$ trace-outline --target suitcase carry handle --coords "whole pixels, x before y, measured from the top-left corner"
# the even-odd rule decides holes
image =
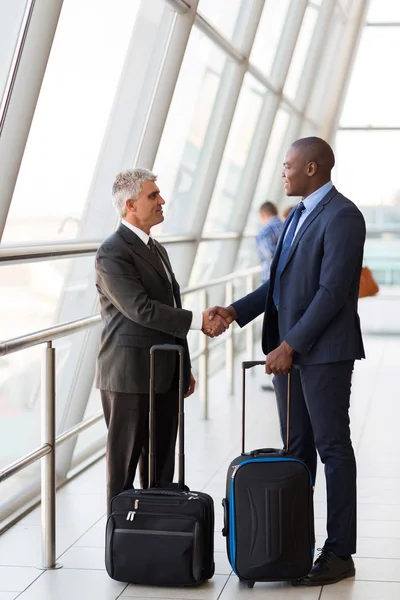
[[[263,361],[243,361],[242,364],[242,450],[242,454],[245,454],[245,390],[246,370],[255,366],[265,365],[265,360]],[[291,371],[289,371],[288,376],[287,402],[286,445],[286,452],[289,452],[290,426],[290,408],[291,386]],[[265,449],[261,451],[265,451],[267,452],[271,449]],[[262,450],[257,450],[253,452],[259,452]]]
[[[263,361],[243,361],[242,364],[242,368],[246,370],[251,368],[255,366],[260,366],[265,365],[265,360]]]
[[[246,454],[250,455],[248,456],[256,457],[260,455],[267,454],[276,454],[277,452],[280,454],[284,454],[287,452],[284,450],[278,450],[278,452],[276,448],[259,448],[261,449],[256,449]]]
[[[178,487],[185,490],[185,465],[184,442],[184,377],[183,372],[184,350],[181,345],[167,344],[153,345],[150,349],[150,380],[149,403],[149,487],[154,488],[156,484],[155,477],[155,449],[154,445],[155,439],[155,434],[154,430],[155,426],[155,363],[155,353],[159,351],[171,351],[179,353],[179,392],[178,425],[179,446],[178,455]]]

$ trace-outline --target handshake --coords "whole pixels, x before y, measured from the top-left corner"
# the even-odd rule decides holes
[[[216,306],[209,308],[202,313],[202,327],[201,331],[209,337],[217,337],[226,331],[229,327],[229,326],[237,317],[235,309],[231,306],[225,307]]]

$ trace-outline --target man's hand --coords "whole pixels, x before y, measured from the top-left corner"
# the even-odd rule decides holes
[[[191,371],[190,376],[190,381],[189,388],[188,392],[184,395],[184,398],[186,398],[193,394],[195,390],[196,381]]]
[[[283,341],[278,348],[269,353],[266,358],[265,372],[268,374],[280,375],[283,374],[288,374],[292,366],[294,350],[287,342]]]
[[[219,315],[213,315],[213,317],[210,317],[210,309],[203,312],[202,332],[210,337],[214,337],[218,336],[223,333],[229,328],[229,324],[227,320],[223,316]]]
[[[229,325],[235,320],[237,319],[237,314],[233,306],[223,307],[219,306],[215,306],[208,309],[207,310],[209,316],[209,320],[213,320],[218,316],[222,317],[226,322]]]

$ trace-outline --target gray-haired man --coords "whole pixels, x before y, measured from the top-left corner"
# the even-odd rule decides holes
[[[208,322],[208,313],[197,314],[182,308],[180,293],[166,250],[150,237],[150,228],[164,220],[163,211],[164,200],[156,183],[156,176],[148,169],[132,169],[118,174],[113,187],[113,200],[121,221],[118,229],[101,244],[96,256],[96,285],[99,293],[103,328],[97,364],[97,386],[100,390],[105,420],[108,428],[107,451],[107,498],[109,511],[111,499],[117,494],[132,487],[138,462],[142,487],[148,486],[148,430],[149,348],[155,344],[181,344],[185,350],[185,387],[187,397],[194,392],[195,382],[192,374],[186,337],[189,329],[201,330],[211,336],[218,335],[228,327],[222,318],[212,327],[214,321]],[[155,386],[156,396],[156,480],[166,482],[173,480],[177,422],[177,360],[173,353],[159,354],[156,360]]]

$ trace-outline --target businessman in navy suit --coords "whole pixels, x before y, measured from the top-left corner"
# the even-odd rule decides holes
[[[352,556],[356,551],[356,465],[349,430],[349,407],[351,383],[354,361],[365,357],[357,308],[358,293],[365,238],[365,221],[358,207],[335,189],[331,181],[331,173],[335,160],[331,147],[321,138],[311,137],[297,140],[289,149],[284,162],[282,175],[286,194],[302,198],[287,218],[271,268],[270,279],[254,291],[226,308],[214,307],[210,316],[218,313],[229,321],[235,320],[242,327],[264,312],[262,348],[266,356],[266,373],[273,373],[283,441],[286,428],[286,401],[289,370],[291,378],[290,452],[303,460],[309,468],[314,482],[316,473],[317,451],[325,467],[327,491],[327,538],[322,551],[309,574],[296,584],[309,586],[333,583],[356,574]]]

